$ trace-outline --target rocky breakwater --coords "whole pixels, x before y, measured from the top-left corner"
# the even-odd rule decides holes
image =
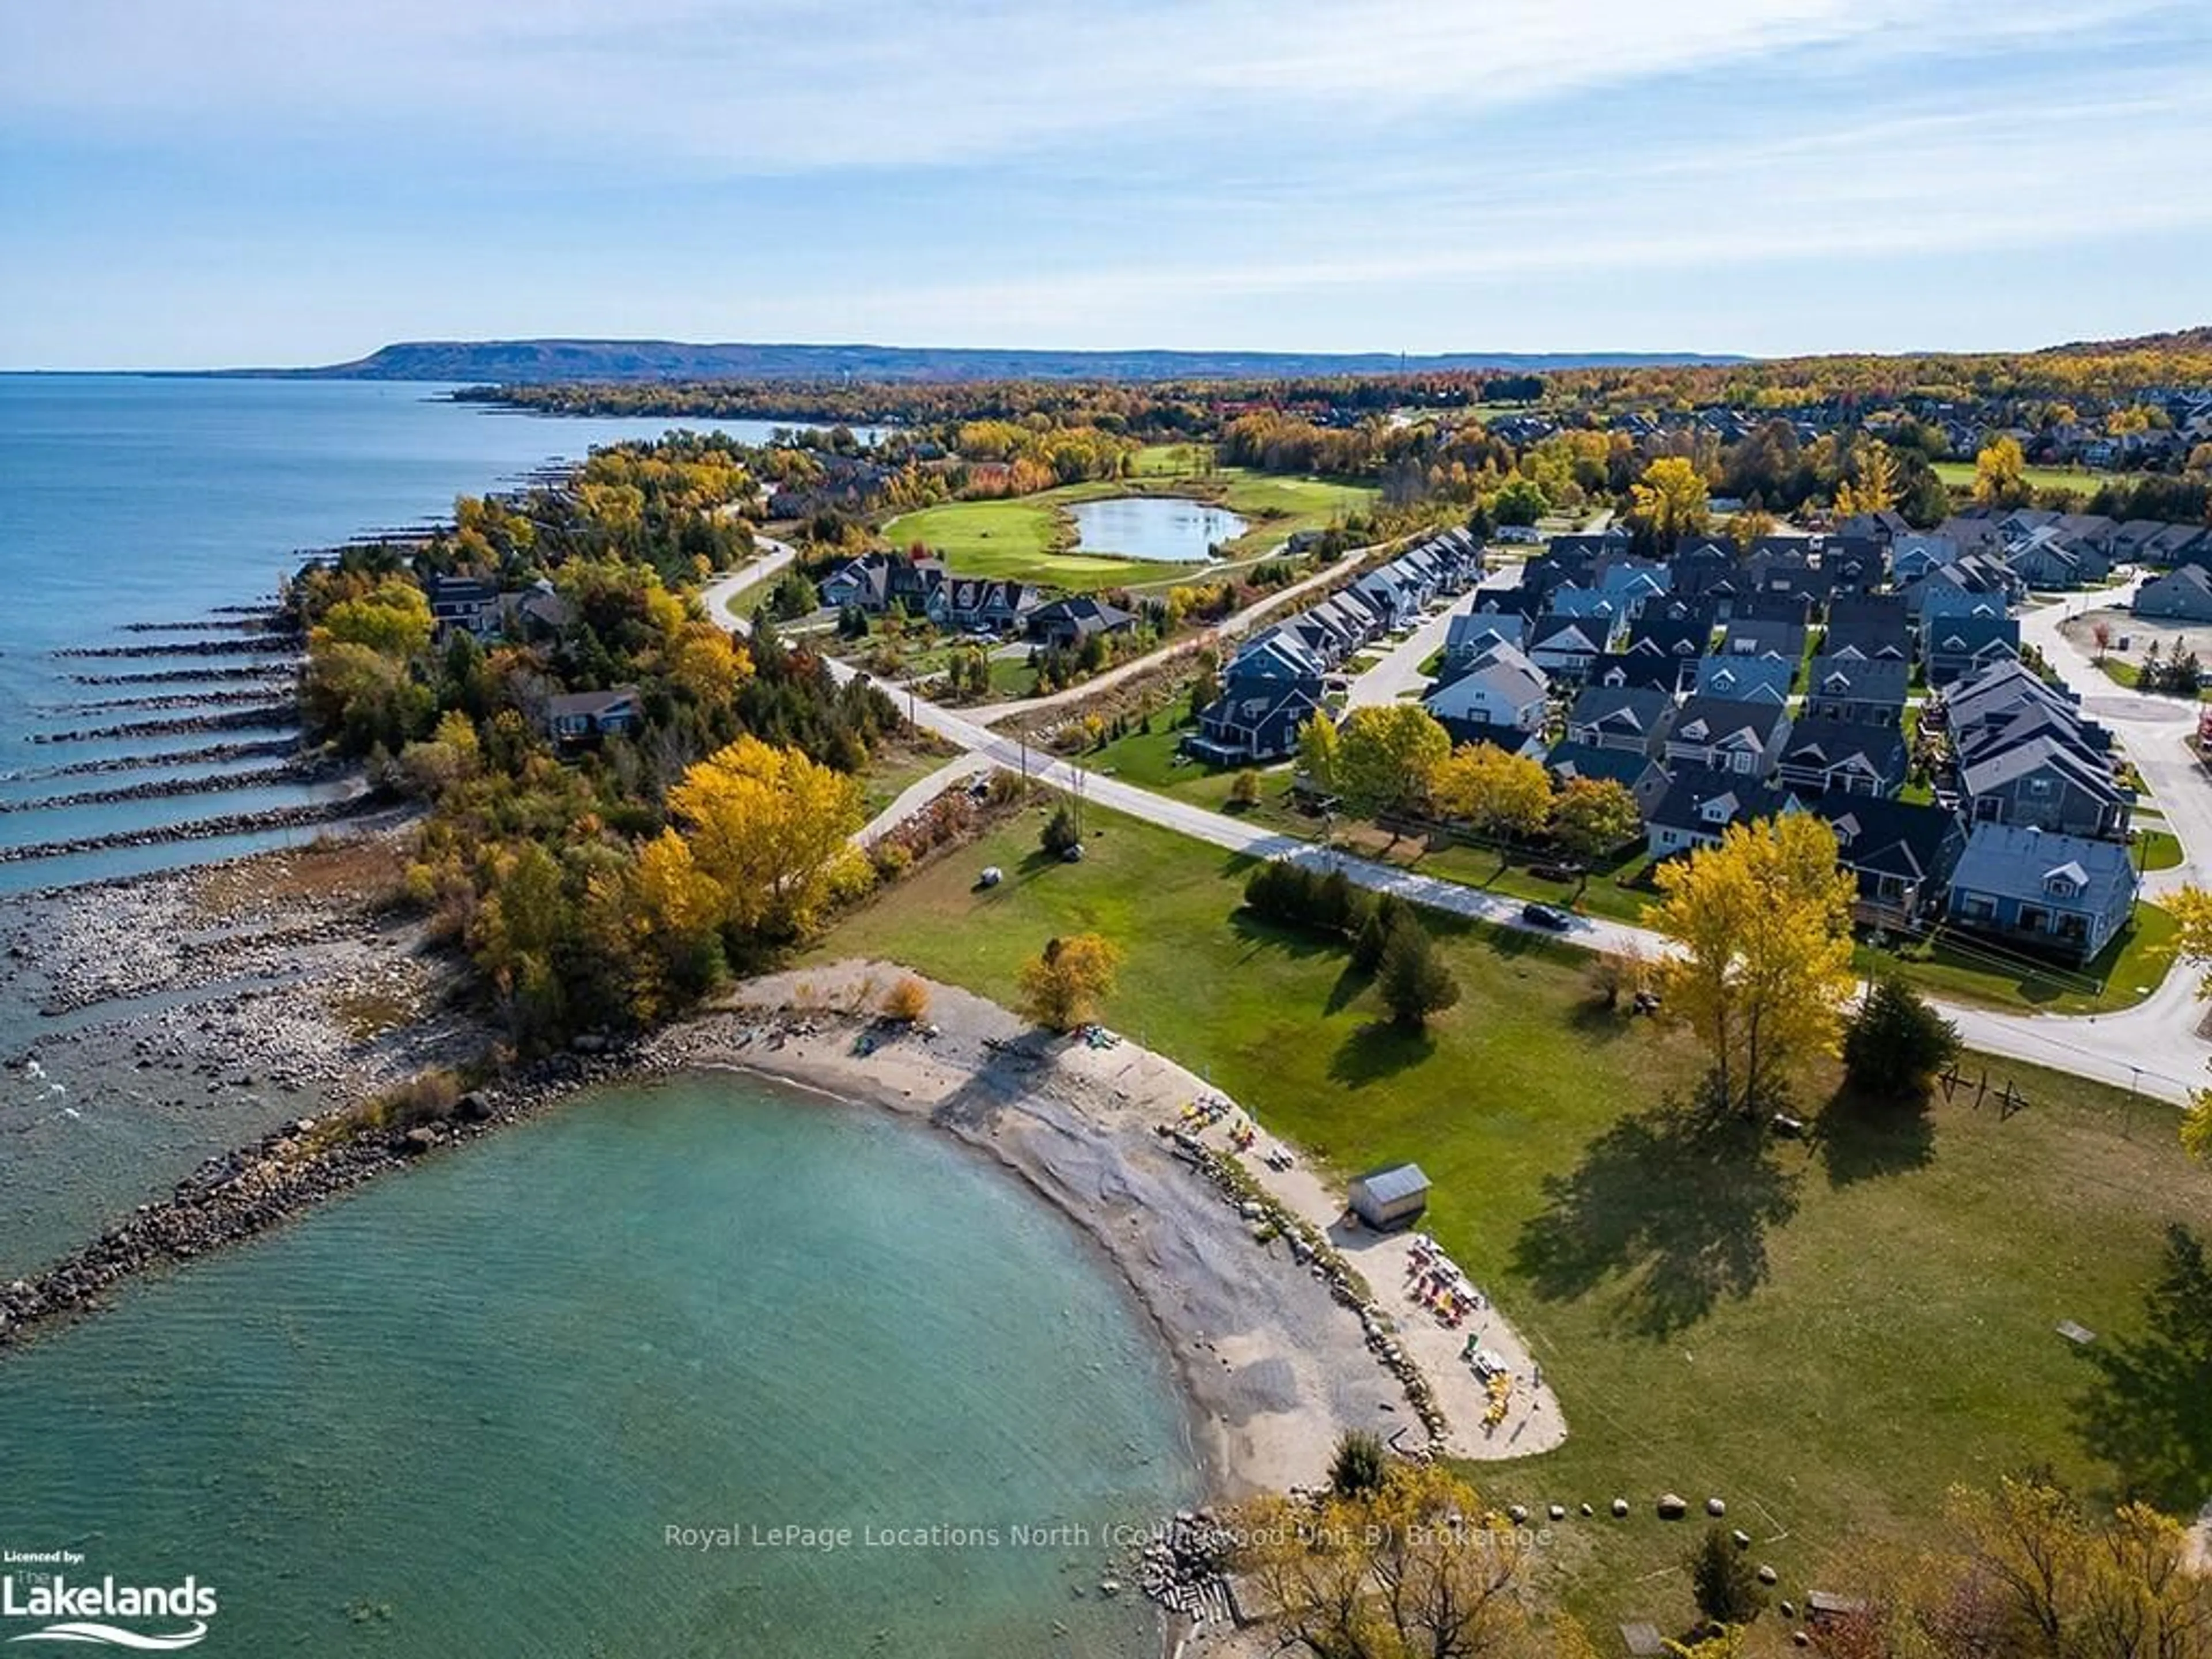
[[[637,1073],[638,1066],[585,1039],[589,1052],[554,1055],[501,1085],[473,1090],[452,1099],[410,1105],[397,1099],[347,1113],[291,1119],[254,1142],[206,1161],[158,1202],[146,1204],[88,1245],[34,1274],[0,1286],[0,1349],[25,1340],[44,1327],[94,1310],[123,1281],[150,1269],[185,1261],[270,1230],[306,1209],[440,1148],[465,1142],[534,1113],[580,1088]]]
[[[66,840],[0,848],[0,863],[9,863],[129,848],[149,847],[251,833],[331,824],[392,809],[366,790],[342,799],[191,820],[183,823]]]
[[[131,741],[149,738],[288,726],[298,721],[298,705],[293,701],[270,702],[263,697],[247,706],[170,718],[33,733],[30,740],[35,744],[48,745],[99,741]]]

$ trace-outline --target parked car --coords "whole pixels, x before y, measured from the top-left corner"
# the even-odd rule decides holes
[[[1537,902],[1528,902],[1522,907],[1522,916],[1523,921],[1532,926],[1554,931],[1566,931],[1572,926],[1571,919],[1568,914],[1554,907]]]

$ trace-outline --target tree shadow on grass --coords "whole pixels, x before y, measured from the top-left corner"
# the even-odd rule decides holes
[[[1269,921],[1241,906],[1230,917],[1229,927],[1247,945],[1247,957],[1271,950],[1297,960],[1343,953],[1346,946],[1341,938],[1333,939],[1318,933]]]
[[[1765,1232],[1795,1216],[1796,1176],[1778,1167],[1762,1127],[1732,1114],[1689,1108],[1672,1099],[1622,1120],[1589,1145],[1577,1170],[1545,1180],[1546,1210],[1525,1224],[1515,1248],[1516,1267],[1547,1300],[1574,1300],[1613,1281],[1622,1287],[1619,1322],[1635,1334],[1660,1339],[1700,1321],[1723,1299],[1747,1298],[1769,1275]]]
[[[1364,1024],[1344,1041],[1330,1060],[1330,1079],[1353,1089],[1383,1080],[1429,1058],[1436,1046],[1435,1036],[1427,1028],[1410,1028],[1390,1022],[1379,1021]]]
[[[1934,1132],[1929,1103],[1888,1100],[1861,1095],[1844,1085],[1825,1104],[1813,1132],[1814,1143],[1832,1188],[1841,1188],[1863,1181],[1901,1175],[1925,1167],[1934,1157]]]
[[[2145,1331],[2135,1337],[2100,1337],[2081,1352],[2098,1375],[2087,1393],[2074,1403],[2076,1431],[2089,1453],[2112,1465],[2117,1484],[2112,1497],[2145,1499],[2170,1512],[2192,1516],[2212,1495],[2212,1262],[2208,1262],[2203,1243],[2187,1228],[2174,1223],[2167,1227],[2163,1273],[2146,1297]]]

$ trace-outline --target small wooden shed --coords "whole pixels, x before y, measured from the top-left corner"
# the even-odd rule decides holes
[[[1389,1231],[1409,1225],[1425,1212],[1430,1182],[1418,1164],[1407,1163],[1374,1170],[1353,1179],[1349,1188],[1349,1206],[1364,1224],[1378,1231]]]

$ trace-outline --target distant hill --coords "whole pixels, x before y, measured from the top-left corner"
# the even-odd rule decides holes
[[[2039,356],[2110,356],[2139,352],[2212,353],[2212,325],[2122,339],[2074,343],[2047,348]]]
[[[1146,350],[1066,351],[560,339],[398,343],[352,362],[313,368],[224,370],[228,374],[258,377],[442,381],[501,384],[720,380],[917,381],[1016,380],[1125,380],[1272,379],[1301,376],[1495,369],[1519,373],[1587,368],[1632,368],[1741,362],[1747,358],[1689,354],[1559,354],[1470,353],[1430,356]]]

